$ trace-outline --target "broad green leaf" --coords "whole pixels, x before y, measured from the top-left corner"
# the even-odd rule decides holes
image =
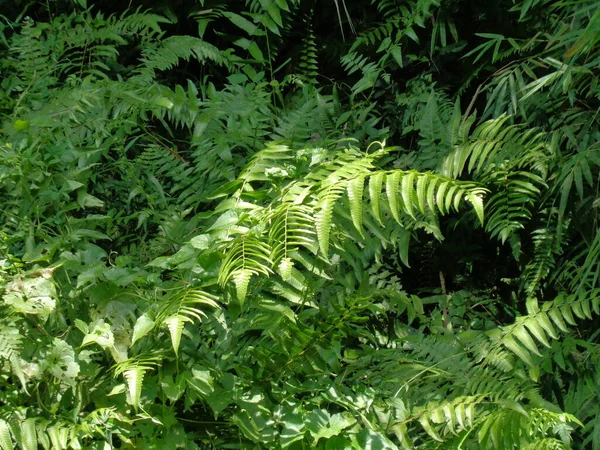
[[[155,322],[151,319],[149,315],[143,314],[142,316],[138,317],[134,326],[133,331],[132,337],[131,346],[136,342],[143,337],[154,328]]]

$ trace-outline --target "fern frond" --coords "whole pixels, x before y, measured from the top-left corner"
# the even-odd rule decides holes
[[[567,324],[574,327],[577,323],[575,317],[581,320],[592,319],[594,315],[600,314],[600,290],[594,290],[582,295],[572,294],[568,296],[561,294],[555,300],[544,303],[540,309],[534,299],[529,301],[529,314],[518,318],[514,324],[499,329],[491,330],[488,334],[493,340],[495,346],[502,345],[506,347],[529,366],[535,366],[532,354],[541,356],[537,343],[547,347],[551,346],[548,338],[557,339],[558,337],[554,326],[564,332],[568,331]]]
[[[272,251],[270,247],[258,237],[250,233],[247,233],[236,238],[230,245],[220,270],[219,275],[219,284],[224,287],[229,280],[233,280],[236,287],[238,301],[243,302],[246,296],[249,283],[252,276],[264,275],[269,276],[272,272],[273,263],[270,258]]]
[[[317,76],[319,72],[317,57],[317,51],[316,38],[313,31],[313,24],[314,10],[311,9],[310,13],[303,20],[305,35],[303,39],[300,57],[300,61],[298,64],[298,72],[300,76],[310,84],[314,86],[317,84]]]
[[[162,304],[156,315],[156,323],[166,325],[169,330],[174,351],[177,357],[183,331],[186,322],[201,321],[203,317],[206,317],[206,313],[198,307],[218,308],[217,297],[199,289],[187,288],[173,294],[168,297]]]
[[[556,263],[555,257],[562,253],[562,249],[557,245],[557,234],[556,230],[548,228],[541,228],[532,232],[532,239],[534,247],[533,259],[526,265],[522,275],[524,290],[528,297],[532,296],[537,290],[541,288],[541,284],[554,268]]]
[[[496,448],[521,448],[525,446],[533,446],[533,448],[566,448],[562,445],[571,440],[571,434],[573,430],[572,424],[582,426],[581,422],[572,414],[555,412],[544,408],[538,407],[527,409],[513,402],[505,401],[502,409],[495,410],[483,424],[479,436],[480,443],[487,447],[491,444]],[[522,433],[498,433],[507,427],[514,429],[521,429]],[[552,434],[560,434],[560,440],[546,437]]]
[[[0,360],[7,359],[14,375],[18,378],[22,386],[26,391],[26,381],[21,362],[21,354],[22,342],[24,337],[18,328],[0,323]]]
[[[14,448],[11,436],[9,424],[4,420],[0,418],[0,450],[11,450]]]
[[[490,199],[488,205],[488,222],[486,226],[492,237],[498,237],[503,243],[517,230],[524,228],[524,224],[532,218],[532,209],[541,192],[539,186],[546,186],[542,178],[530,172],[509,170],[501,165],[498,170],[485,179],[499,190]]]
[[[329,244],[331,232],[333,212],[335,204],[343,195],[348,181],[335,184],[331,184],[319,192],[319,198],[315,207],[316,214],[315,217],[315,225],[320,249],[323,255],[328,255],[329,251]]]
[[[227,59],[217,47],[201,39],[190,36],[171,36],[160,41],[144,49],[143,52],[142,66],[138,69],[137,77],[143,81],[149,81],[153,79],[156,71],[162,71],[170,69],[174,67],[178,64],[180,59],[189,61],[192,57],[203,63],[209,61],[220,66],[229,64]]]
[[[431,437],[438,441],[443,442],[442,436],[449,433],[455,435],[465,430],[473,429],[475,422],[475,418],[477,415],[475,408],[480,404],[486,400],[486,394],[476,396],[461,396],[451,400],[440,403],[436,401],[422,407],[415,409],[414,413],[417,417],[423,428]]]
[[[291,264],[290,256],[300,248],[304,248],[308,250],[312,253],[316,253],[318,248],[315,236],[316,234],[314,216],[314,211],[309,206],[293,204],[285,202],[278,207],[269,215],[269,244],[272,250],[271,259],[274,265],[281,264],[284,260],[286,265]]]
[[[483,123],[474,130],[468,142],[457,147],[455,151],[446,158],[442,165],[442,173],[450,177],[459,178],[464,171],[480,175],[494,168],[494,163],[501,163],[509,159],[512,165],[519,167],[530,166],[548,159],[548,154],[545,149],[544,134],[531,130],[522,132],[521,127],[514,125],[506,126],[509,116],[505,115]],[[540,162],[540,156],[545,156]]]
[[[257,181],[267,181],[271,179],[266,171],[276,168],[284,169],[283,162],[292,159],[293,155],[291,149],[284,145],[270,144],[264,149],[254,154],[243,169],[238,178],[245,183]]]
[[[150,356],[148,357],[138,357],[129,359],[125,361],[121,362],[114,366],[115,376],[123,375],[127,383],[130,403],[136,408],[136,410],[140,408],[140,404],[141,394],[143,386],[143,382],[146,372],[153,370],[160,360],[160,356]]]

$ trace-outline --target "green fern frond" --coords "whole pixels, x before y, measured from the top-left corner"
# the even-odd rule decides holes
[[[153,370],[160,360],[160,356],[150,356],[148,357],[137,357],[118,363],[114,368],[115,376],[123,375],[127,383],[130,403],[136,408],[136,410],[140,408],[140,404],[141,394],[143,386],[143,382],[146,372]]]
[[[488,222],[485,229],[494,237],[498,237],[503,243],[516,231],[523,228],[525,223],[532,218],[532,210],[541,192],[540,187],[546,186],[542,178],[530,172],[511,170],[501,165],[493,174],[486,178],[489,184],[499,190],[488,201]]]
[[[360,234],[362,227],[357,221],[359,217],[363,217],[363,202],[359,202],[358,191],[364,192],[364,182],[369,178],[368,198],[374,218],[382,224],[381,210],[389,213],[400,226],[406,226],[402,217],[407,216],[416,221],[418,213],[430,218],[447,213],[452,209],[458,210],[462,199],[469,200],[474,207],[479,219],[483,222],[483,205],[482,200],[485,190],[472,183],[458,182],[439,175],[409,171],[373,172],[361,168],[360,172],[355,173],[352,180],[344,179],[317,192],[317,233],[322,252],[328,249],[334,205],[344,194],[353,196],[349,200],[352,221]],[[385,197],[381,190],[385,181]]]
[[[475,408],[487,399],[485,394],[476,396],[461,396],[449,401],[441,402],[432,402],[426,406],[415,409],[414,413],[426,432],[436,440],[442,442],[445,440],[441,437],[448,433],[455,435],[465,430],[469,430],[474,427],[477,414]]]
[[[506,347],[529,366],[535,366],[532,354],[541,356],[538,346],[538,343],[549,348],[550,343],[548,338],[557,339],[558,337],[555,327],[564,332],[568,331],[568,325],[573,326],[577,324],[575,317],[579,320],[593,319],[594,314],[600,314],[600,290],[594,290],[582,295],[573,294],[566,296],[562,293],[555,300],[543,303],[541,310],[533,299],[528,302],[529,308],[529,314],[518,318],[513,325],[491,330],[488,334],[493,341],[495,346],[502,345]]]
[[[571,283],[570,282],[571,292],[577,294],[585,292],[590,289],[596,289],[598,286],[600,278],[600,233],[597,232],[587,251],[585,258],[574,274]]]
[[[198,289],[185,289],[172,296],[159,311],[157,315],[157,321],[166,325],[170,332],[172,345],[176,355],[177,355],[185,323],[196,320],[200,321],[207,315],[204,311],[198,308],[198,306],[213,308],[218,308],[217,297]]]
[[[189,61],[192,57],[203,63],[209,61],[220,66],[229,64],[228,60],[217,47],[201,39],[190,36],[172,36],[162,40],[150,47],[145,48],[143,52],[143,64],[138,70],[138,77],[142,80],[153,80],[156,71],[162,71],[170,69],[174,67],[178,64],[180,59]]]
[[[243,302],[246,296],[249,283],[252,276],[264,275],[269,276],[272,272],[273,263],[270,257],[272,252],[271,248],[258,237],[250,233],[247,233],[238,237],[231,243],[223,261],[219,274],[219,284],[224,287],[229,280],[233,280],[236,287],[238,301]]]
[[[544,448],[557,449],[570,448],[563,445],[570,441],[573,428],[569,424],[583,425],[574,415],[566,413],[559,413],[541,408],[532,408],[527,410],[514,402],[505,401],[502,408],[496,410],[484,421],[479,434],[479,442],[486,448],[495,448],[499,449],[510,448]],[[521,433],[500,433],[502,429],[521,430]],[[559,434],[561,439],[547,438],[548,434]]]
[[[310,13],[303,20],[304,29],[306,34],[303,40],[300,55],[300,60],[298,64],[298,72],[300,76],[310,84],[314,86],[317,84],[317,75],[319,74],[319,70],[317,56],[317,46],[312,24],[314,15],[314,10],[311,9]]]
[[[283,162],[293,158],[292,150],[285,145],[270,144],[264,149],[254,154],[243,169],[238,178],[245,183],[257,181],[270,181],[267,171],[276,168],[284,169]]]
[[[551,272],[554,268],[556,264],[556,257],[562,253],[562,249],[557,244],[557,234],[556,230],[548,228],[541,228],[532,232],[532,239],[534,247],[533,259],[526,265],[522,275],[524,292],[531,297],[537,290],[541,288],[541,284]]]
[[[446,158],[442,165],[442,173],[450,177],[457,178],[461,176],[464,171],[482,176],[485,171],[493,170],[495,164],[501,163],[509,159],[512,165],[522,167],[539,163],[548,158],[548,153],[544,150],[546,146],[544,139],[545,135],[534,130],[524,131],[517,125],[505,125],[510,116],[504,115],[499,118],[487,121],[476,128],[467,142],[457,147],[455,151]],[[540,161],[542,154],[547,156]]]
[[[271,259],[274,265],[278,265],[282,260],[286,260],[290,258],[292,252],[296,251],[300,248],[305,248],[313,253],[317,252],[317,243],[315,237],[316,234],[314,216],[314,211],[308,206],[289,203],[285,202],[278,207],[269,215],[269,244],[272,250]]]
[[[329,244],[331,232],[333,212],[336,201],[340,199],[344,193],[347,183],[348,182],[341,182],[336,184],[331,184],[321,191],[318,196],[319,198],[315,207],[315,225],[320,249],[323,255],[328,255],[329,251]]]
[[[9,424],[4,420],[0,418],[0,450],[13,450],[14,446],[12,441]]]
[[[20,430],[19,436],[20,434],[19,444],[23,450],[38,450],[38,444],[36,424],[34,419],[29,418],[19,424]]]
[[[386,16],[384,21],[377,24],[359,35],[354,41],[347,54],[342,57],[341,62],[345,70],[350,74],[358,71],[362,71],[362,77],[352,88],[354,95],[374,86],[378,79],[383,79],[387,84],[392,80],[387,72],[389,66],[396,66],[403,67],[404,61],[402,51],[408,40],[420,44],[418,35],[415,31],[416,27],[424,28],[424,22],[433,15],[433,11],[439,6],[438,0],[422,0],[414,2],[409,2],[401,7],[396,6],[389,8],[385,7],[381,10]],[[376,49],[377,59],[367,55],[370,48]]]
[[[26,381],[21,362],[21,354],[22,342],[24,337],[18,328],[0,323],[0,361],[3,359],[8,360],[11,369],[14,375],[18,378],[22,386],[26,391]]]

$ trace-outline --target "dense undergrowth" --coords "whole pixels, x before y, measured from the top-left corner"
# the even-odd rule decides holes
[[[483,6],[472,0],[342,1],[267,0],[119,3],[74,1],[15,2],[0,10],[0,387],[0,449],[173,449],[600,449],[600,336],[599,130],[600,4],[596,1],[506,0]]]

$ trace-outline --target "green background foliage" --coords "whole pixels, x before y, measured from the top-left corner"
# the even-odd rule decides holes
[[[505,0],[491,3],[468,0],[326,1],[295,0],[94,2],[83,0],[14,1],[0,5],[0,449],[366,449],[600,449],[600,279],[600,126],[600,5],[599,1]]]

